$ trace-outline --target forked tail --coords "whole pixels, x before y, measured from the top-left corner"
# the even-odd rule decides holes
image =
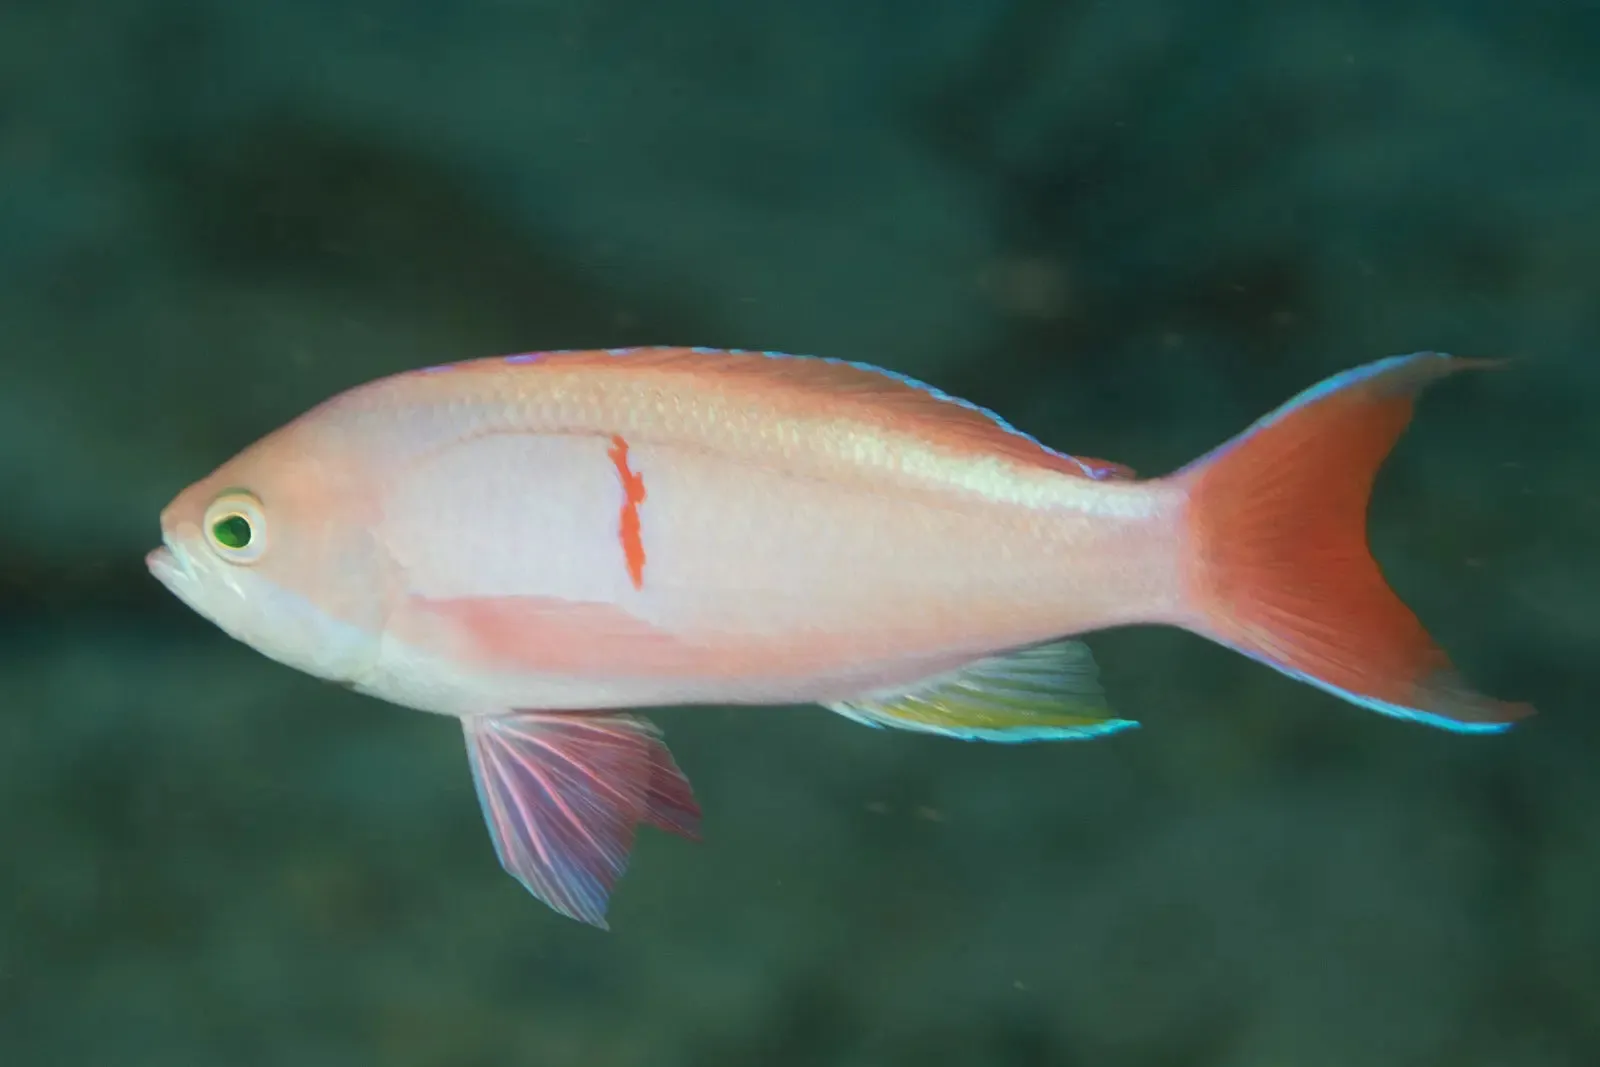
[[[1416,394],[1428,383],[1461,369],[1489,363],[1419,352],[1384,360],[1343,373],[1312,387],[1229,442],[1172,476],[1186,491],[1185,599],[1192,629],[1288,674],[1373,710],[1450,729],[1477,732],[1501,730],[1533,711],[1530,706],[1496,701],[1469,689],[1414,615],[1386,583],[1367,545],[1366,514],[1375,475],[1410,419]]]

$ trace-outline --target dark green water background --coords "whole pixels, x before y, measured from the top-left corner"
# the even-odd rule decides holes
[[[1042,1065],[1113,1067],[1589,1067],[1600,1062],[1600,481],[1600,10],[1593,3],[1285,3],[771,0],[388,1],[0,0],[0,1065],[592,1067]],[[678,709],[658,715],[707,812],[702,846],[645,833],[603,934],[557,918],[497,869],[453,724],[338,691],[268,662],[186,611],[143,571],[162,503],[236,449],[344,386],[420,364],[506,352],[647,342],[766,348],[878,362],[995,408],[1052,445],[1159,473],[1192,458],[1321,376],[1420,347],[1516,358],[1513,370],[1434,389],[1378,486],[1372,540],[1394,583],[1483,689],[1538,704],[1541,715],[1507,736],[1473,739],[1380,719],[1179,632],[1129,630],[1093,639],[1115,705],[1147,728],[1093,744],[999,748],[867,730],[813,709]]]

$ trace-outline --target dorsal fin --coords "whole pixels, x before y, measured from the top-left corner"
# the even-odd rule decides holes
[[[609,367],[636,372],[653,369],[682,372],[735,383],[780,385],[791,393],[836,406],[848,405],[859,414],[881,417],[890,426],[911,429],[951,448],[991,454],[1066,474],[1098,480],[1135,478],[1132,468],[1103,460],[1079,458],[1048,448],[995,413],[909,377],[867,364],[830,358],[741,350],[670,347],[642,347],[617,349],[537,352],[474,361],[429,369],[434,372],[454,369],[489,370],[511,365],[538,367]]]

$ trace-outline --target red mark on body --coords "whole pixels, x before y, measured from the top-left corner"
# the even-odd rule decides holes
[[[632,583],[636,589],[642,588],[645,554],[641,537],[638,505],[646,500],[646,491],[642,476],[632,471],[628,464],[628,443],[619,435],[613,435],[608,455],[615,466],[624,492],[624,499],[619,518],[619,536],[625,560]]]

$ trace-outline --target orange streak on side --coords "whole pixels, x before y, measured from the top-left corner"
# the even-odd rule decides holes
[[[616,467],[625,497],[619,516],[619,536],[630,578],[636,589],[642,588],[645,554],[642,542],[638,506],[646,500],[646,492],[642,476],[632,471],[628,464],[628,443],[619,435],[613,435],[608,455]]]

